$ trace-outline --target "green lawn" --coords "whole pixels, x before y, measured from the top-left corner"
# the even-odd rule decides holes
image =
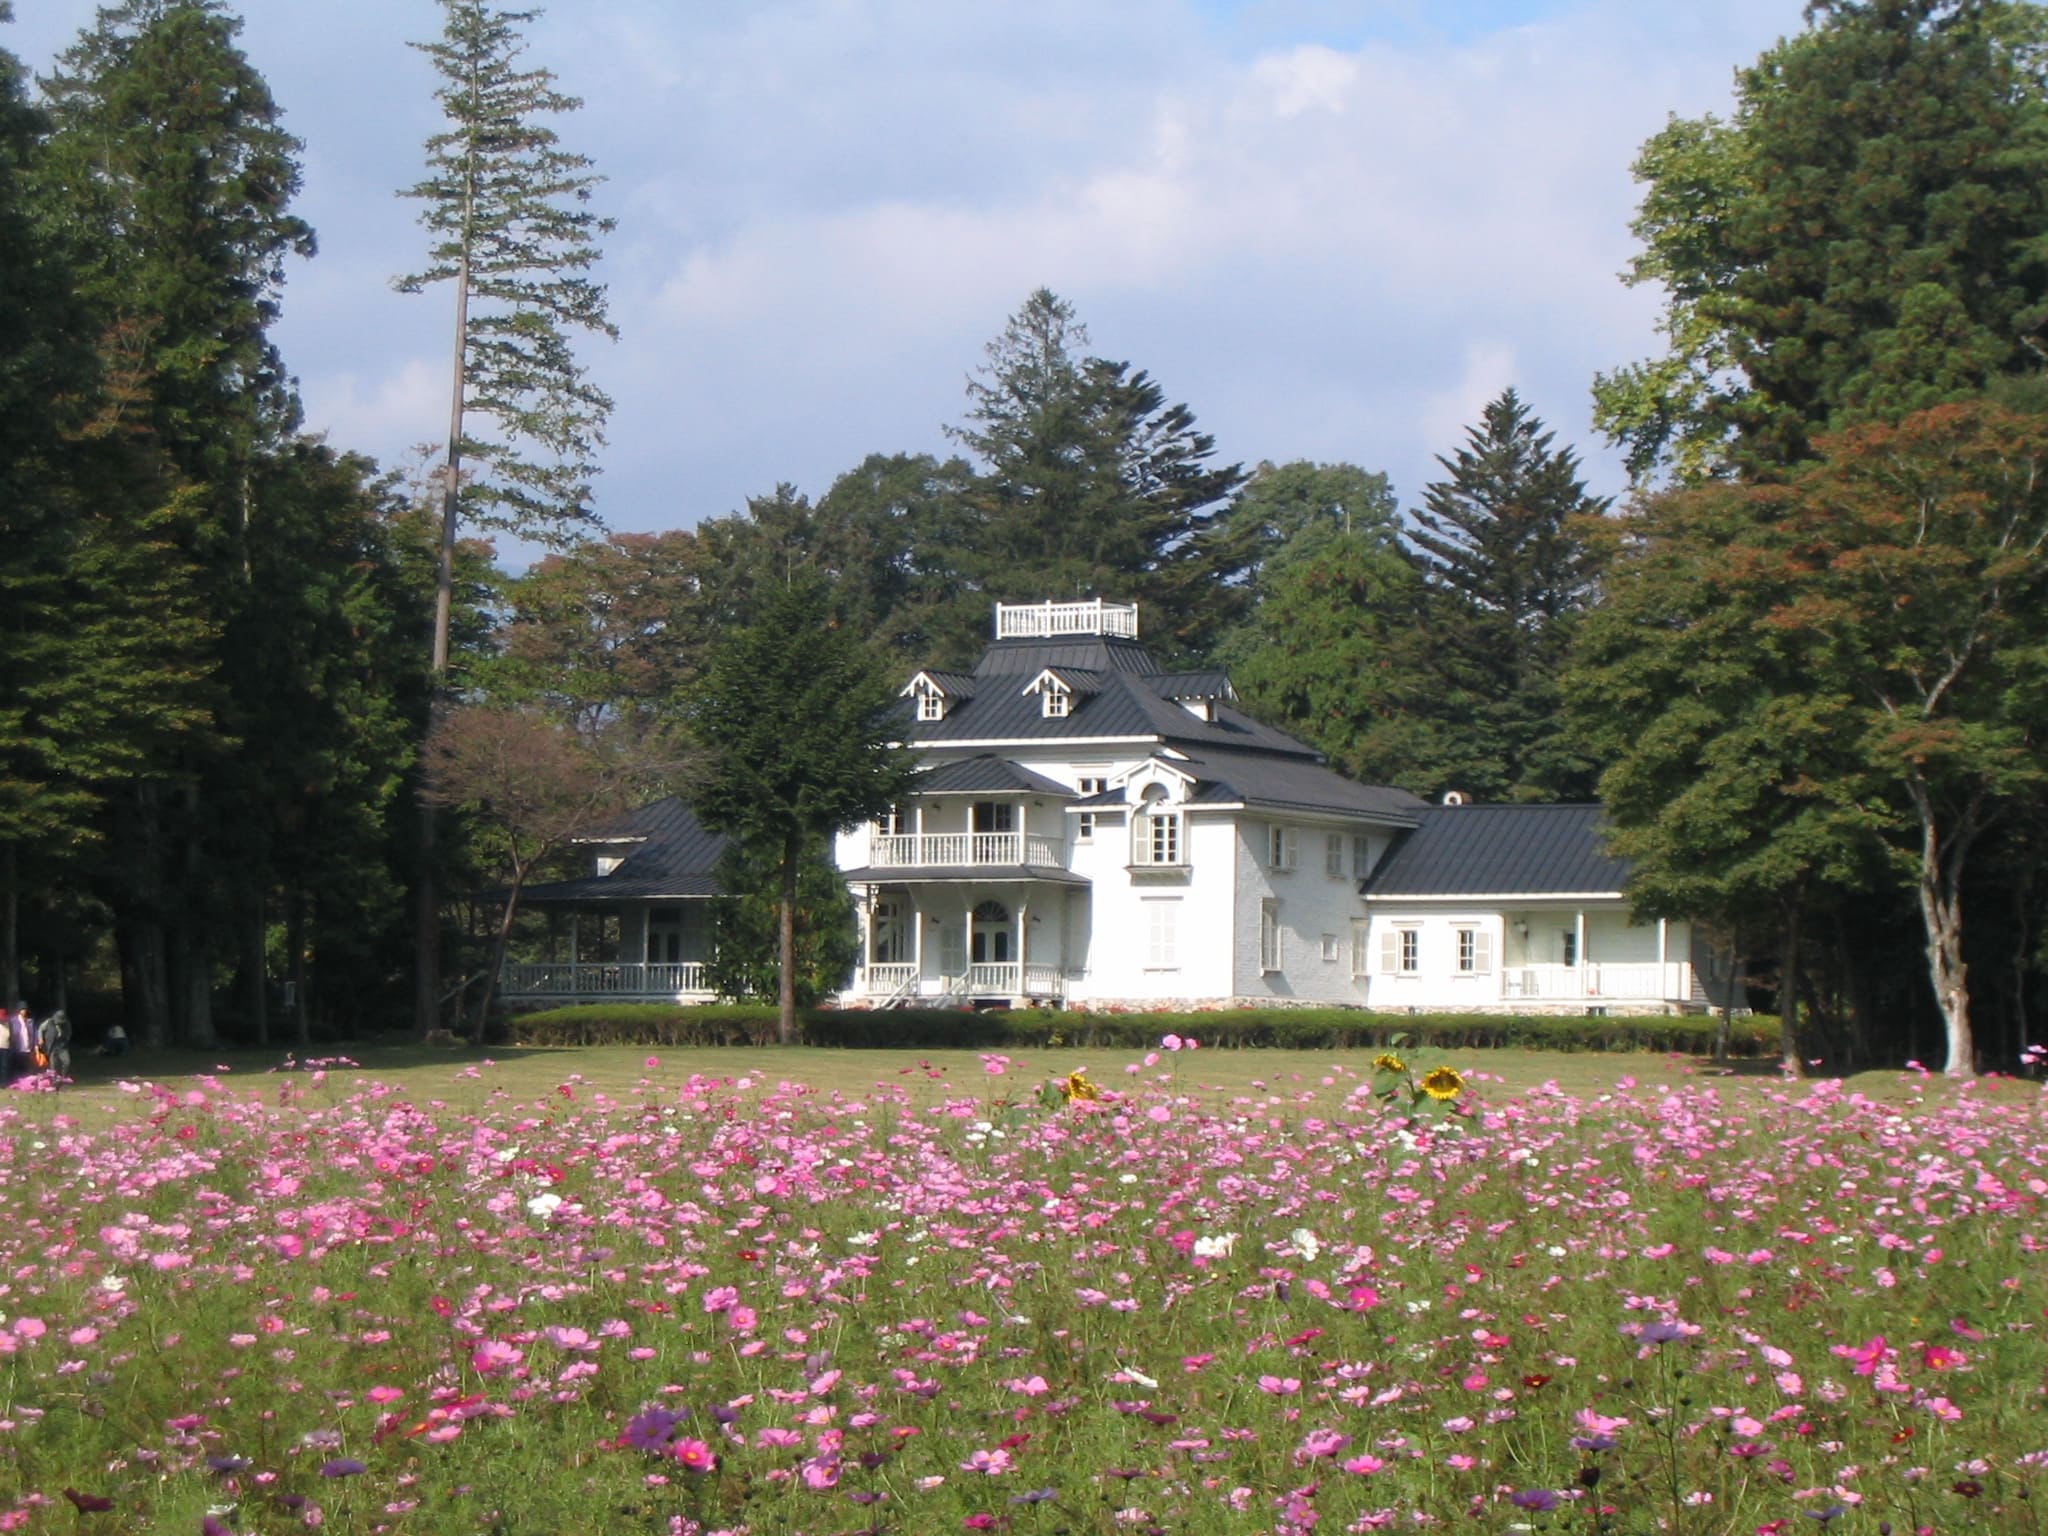
[[[613,1046],[462,1049],[367,1044],[319,1048],[314,1060],[346,1059],[325,1069],[336,1091],[368,1079],[395,1086],[414,1099],[474,1108],[498,1093],[520,1102],[547,1099],[569,1083],[579,1092],[623,1093],[643,1081],[677,1084],[694,1075],[770,1086],[786,1080],[826,1093],[856,1096],[882,1083],[909,1092],[914,1102],[1029,1095],[1045,1079],[1081,1069],[1106,1089],[1129,1083],[1135,1052],[1065,1047],[1009,1056],[1004,1074],[993,1077],[973,1050],[910,1052],[795,1047],[647,1049]],[[1477,1086],[1485,1099],[1519,1094],[1550,1083],[1575,1096],[1596,1096],[1626,1079],[1646,1087],[1713,1080],[1773,1084],[1777,1076],[1768,1062],[1746,1061],[1723,1067],[1689,1055],[1642,1053],[1570,1053],[1504,1049],[1414,1053],[1418,1070],[1444,1062],[1480,1077]],[[1165,1053],[1142,1074],[1152,1083],[1169,1077],[1177,1091],[1222,1100],[1246,1098],[1298,1113],[1326,1111],[1370,1075],[1371,1052],[1204,1051]],[[73,1085],[51,1099],[75,1110],[85,1103],[132,1101],[113,1085],[122,1080],[165,1082],[209,1075],[256,1093],[287,1058],[283,1051],[175,1052],[136,1053],[117,1062],[81,1056]],[[1896,1072],[1871,1072],[1850,1080],[1848,1086],[1877,1098],[1900,1093],[1904,1081]]]

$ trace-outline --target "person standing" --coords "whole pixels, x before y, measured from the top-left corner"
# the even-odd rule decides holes
[[[17,1000],[7,1017],[6,1064],[5,1069],[6,1080],[10,1082],[30,1074],[35,1043],[34,1030],[25,1000]]]

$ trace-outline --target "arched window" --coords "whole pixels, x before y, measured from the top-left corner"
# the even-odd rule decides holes
[[[1010,913],[1002,903],[989,899],[977,905],[972,912],[973,935],[971,949],[971,961],[976,964],[1009,962],[1013,957],[1013,936]]]
[[[1132,848],[1131,861],[1134,866],[1160,866],[1173,867],[1185,864],[1182,813],[1168,801],[1165,786],[1154,784],[1144,789],[1137,813],[1132,818]]]

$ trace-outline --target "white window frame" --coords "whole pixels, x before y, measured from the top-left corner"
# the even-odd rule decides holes
[[[1345,842],[1343,834],[1332,832],[1325,835],[1325,872],[1330,878],[1343,879],[1345,874]]]
[[[1321,938],[1321,958],[1323,962],[1333,964],[1339,960],[1339,949],[1337,936],[1332,933],[1322,933]]]
[[[874,831],[881,836],[905,836],[912,819],[910,813],[901,804],[889,807],[874,819]]]
[[[1177,949],[1178,918],[1181,901],[1179,897],[1145,897],[1140,902],[1146,916],[1146,949],[1144,969],[1149,972],[1177,971],[1179,967]]]
[[[1483,927],[1467,925],[1456,929],[1457,951],[1457,973],[1463,976],[1484,976],[1493,973],[1493,934]]]
[[[1183,814],[1177,809],[1160,809],[1144,808],[1132,817],[1131,863],[1135,866],[1154,868],[1178,868],[1186,865]]]
[[[1048,719],[1062,719],[1067,717],[1069,712],[1069,694],[1064,690],[1049,686],[1042,691],[1042,716]]]
[[[945,712],[945,697],[932,689],[919,692],[918,699],[917,719],[921,722],[933,722],[943,720]]]
[[[1297,829],[1292,826],[1273,822],[1268,829],[1268,868],[1276,872],[1289,872],[1297,868],[1298,856]]]
[[[1370,921],[1358,921],[1352,925],[1351,974],[1355,980],[1369,975],[1370,950],[1369,945]]]
[[[1097,813],[1093,811],[1081,811],[1076,814],[1074,841],[1082,843],[1093,842],[1097,824]],[[1083,798],[1088,798],[1105,792],[1107,788],[1106,778],[1092,775],[1078,775],[1077,780],[1077,794]]]
[[[1363,881],[1371,872],[1371,841],[1367,834],[1354,834],[1351,839],[1354,878]]]
[[[1260,967],[1262,974],[1274,974],[1283,971],[1285,957],[1284,934],[1279,917],[1279,902],[1266,898],[1260,902]]]
[[[1420,928],[1413,924],[1403,924],[1382,929],[1380,940],[1379,973],[1388,976],[1417,976],[1420,971]]]

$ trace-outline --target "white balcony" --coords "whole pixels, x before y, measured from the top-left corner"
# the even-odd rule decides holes
[[[1510,999],[1556,1002],[1587,1002],[1628,1001],[1687,1002],[1693,998],[1694,979],[1691,965],[1685,962],[1590,963],[1579,965],[1550,964],[1507,968],[1503,974],[1503,995]]]
[[[1064,867],[1064,843],[1058,839],[1016,832],[999,833],[961,833],[876,835],[871,838],[870,865],[876,868],[959,867]]]
[[[666,1001],[701,1001],[712,997],[704,982],[704,965],[700,962],[672,963],[613,962],[609,963],[507,963],[499,984],[500,995],[508,1000],[577,1002],[602,998]]]
[[[1108,604],[1098,599],[1084,602],[996,605],[996,638],[1050,638],[1081,635],[1102,635],[1137,639],[1137,606]]]

